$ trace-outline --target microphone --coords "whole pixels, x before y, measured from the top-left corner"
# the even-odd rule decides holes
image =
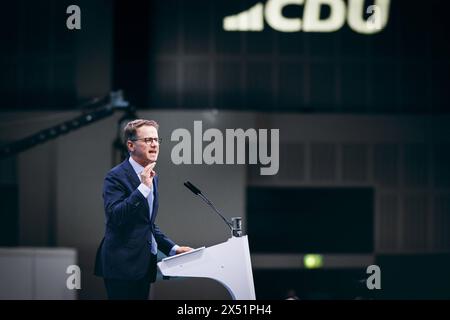
[[[197,195],[201,194],[201,191],[197,188],[191,183],[188,181],[187,180],[184,184],[187,188],[191,190],[195,195]]]
[[[187,182],[184,182],[184,186],[186,187],[196,195],[198,196],[209,206],[220,216],[230,229],[232,232],[233,234],[233,227],[232,223],[228,222],[221,213],[217,210],[213,204],[207,197],[203,195],[201,191],[190,182],[189,181],[185,181]]]

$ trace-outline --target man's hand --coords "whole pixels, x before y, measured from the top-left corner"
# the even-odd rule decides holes
[[[181,246],[176,250],[176,254],[178,254],[188,252],[193,250],[193,248],[185,246]]]
[[[155,168],[156,162],[151,162],[153,163],[148,164],[143,170],[140,175],[141,179],[141,182],[150,188],[152,187],[153,178],[156,174],[157,173],[153,170],[154,166]]]

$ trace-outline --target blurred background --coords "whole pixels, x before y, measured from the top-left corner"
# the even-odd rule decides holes
[[[241,216],[249,240],[257,299],[450,299],[450,54],[448,17],[448,1],[376,1],[340,0],[320,1],[168,0],[138,1],[111,0],[81,1],[16,1],[2,3],[1,15],[0,132],[1,153],[0,166],[0,299],[105,299],[102,279],[93,276],[95,254],[104,232],[104,214],[101,193],[104,175],[121,160],[120,127],[133,116],[158,120],[163,141],[156,170],[160,177],[160,207],[157,223],[175,242],[195,247],[210,246],[226,241],[231,235],[221,220],[182,185],[188,179],[207,195],[227,218]],[[280,129],[280,166],[277,175],[261,176],[260,165],[173,165],[170,154],[176,143],[169,140],[172,132],[179,127],[193,132],[194,120],[202,120],[204,130],[209,128]],[[151,289],[152,299],[231,299],[222,285],[208,279],[159,280]],[[273,11],[263,9],[278,3],[281,17],[295,23],[313,19],[314,8],[320,8],[317,20],[342,22],[329,31],[301,30],[286,32],[274,25]],[[374,4],[387,9],[380,13],[388,22],[377,32],[365,33],[348,22],[354,10],[363,22],[372,16],[364,9]],[[66,289],[66,267],[72,264],[81,266],[81,290]],[[366,268],[375,263],[381,269],[381,290],[368,290]],[[66,7],[77,4],[81,12],[81,29],[68,30]],[[240,14],[241,26],[254,26],[252,31],[224,30],[224,18]],[[110,102],[110,93],[122,89],[123,99],[131,104],[126,108]]]

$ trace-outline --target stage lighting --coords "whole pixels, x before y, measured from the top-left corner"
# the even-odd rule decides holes
[[[304,256],[304,264],[305,268],[310,269],[321,268],[323,265],[323,256],[318,254],[308,254]]]

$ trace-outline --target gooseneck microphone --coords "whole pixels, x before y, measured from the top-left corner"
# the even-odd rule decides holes
[[[191,190],[195,195],[197,195],[201,194],[201,191],[191,183],[188,181],[187,180],[184,184],[187,188]]]
[[[233,233],[233,228],[232,223],[228,222],[221,213],[217,210],[213,204],[207,197],[203,195],[201,191],[191,183],[189,181],[185,181],[187,182],[184,182],[184,186],[186,187],[190,190],[196,195],[198,196],[208,205],[220,216],[230,229]]]

